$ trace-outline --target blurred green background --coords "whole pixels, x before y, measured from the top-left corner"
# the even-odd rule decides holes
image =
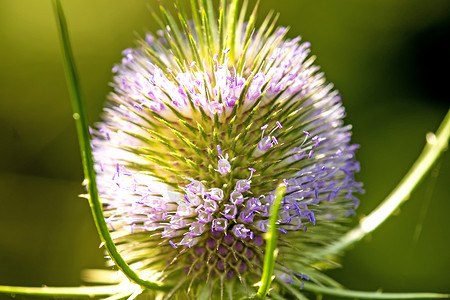
[[[0,0],[0,285],[80,285],[80,270],[87,268],[101,268],[104,263],[102,251],[98,249],[99,241],[86,200],[76,197],[81,193],[82,169],[63,70],[51,0]],[[320,0],[314,1],[292,0],[268,1],[262,0],[259,20],[272,8],[281,13],[279,25],[291,25],[290,36],[300,35],[312,43],[312,50],[327,76],[342,93],[348,116],[345,121],[354,125],[354,142],[362,145],[357,155],[363,168],[357,178],[365,184],[366,194],[362,195],[358,217],[368,214],[393,188],[412,164],[424,145],[426,132],[435,130],[449,107],[449,71],[450,0],[395,0],[364,1],[354,0]],[[352,289],[410,292],[418,291],[450,292],[450,157],[448,153],[398,213],[371,236],[349,251],[342,259],[343,268],[327,272],[337,280]],[[97,120],[107,93],[113,64],[120,61],[123,49],[134,45],[135,35],[157,29],[148,8],[156,9],[156,1],[136,0],[63,0],[91,124]]]

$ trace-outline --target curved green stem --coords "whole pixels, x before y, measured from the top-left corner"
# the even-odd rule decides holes
[[[419,157],[405,176],[398,185],[376,209],[365,218],[360,221],[360,224],[343,236],[341,239],[322,250],[320,254],[324,256],[337,254],[360,240],[368,234],[375,230],[379,226],[403,203],[408,200],[411,193],[430,170],[441,154],[447,149],[450,135],[450,111],[449,109],[436,134],[429,133],[427,136],[427,143]]]
[[[46,296],[50,296],[83,297],[92,297],[113,295],[118,293],[125,292],[130,289],[130,286],[122,285],[104,285],[100,286],[71,287],[29,287],[7,286],[0,286],[0,293],[16,295],[23,295]],[[130,290],[130,294],[133,293],[134,290]]]
[[[260,286],[257,293],[253,296],[247,299],[262,299],[266,296],[269,291],[271,283],[273,278],[273,274],[277,252],[276,248],[277,244],[278,233],[276,223],[278,219],[278,214],[281,204],[281,202],[285,193],[286,187],[284,184],[280,184],[275,192],[276,196],[271,209],[271,213],[269,223],[269,230],[266,234],[266,246],[264,260],[262,277],[260,282]]]
[[[64,67],[73,109],[73,117],[75,120],[85,177],[87,184],[89,196],[88,198],[91,208],[93,216],[98,232],[105,247],[115,264],[131,281],[148,289],[159,290],[169,290],[171,287],[160,283],[147,281],[139,277],[130,267],[125,261],[118,251],[112,239],[103,215],[102,205],[99,198],[96,182],[92,152],[90,145],[90,136],[86,112],[83,104],[80,85],[75,65],[69,38],[67,26],[60,0],[53,0],[58,26],[64,62]]]
[[[449,298],[449,294],[425,293],[395,293],[373,292],[358,291],[343,289],[324,287],[320,286],[310,283],[305,282],[303,289],[307,291],[313,292],[317,294],[329,295],[339,297],[351,298],[360,299],[436,299]]]

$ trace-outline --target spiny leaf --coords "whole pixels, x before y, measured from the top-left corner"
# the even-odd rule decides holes
[[[225,23],[224,17],[226,6],[226,0],[221,0],[220,4],[219,15],[218,37],[219,37],[218,43],[218,47],[219,51],[225,49],[224,45],[226,43],[224,35],[225,35],[225,27],[224,23]]]
[[[201,7],[201,16],[203,28],[204,38],[206,42],[206,46],[204,50],[204,56],[211,56],[211,52],[216,53],[214,52],[219,52],[218,51],[215,46],[212,30],[209,22],[207,14],[204,8],[205,7]]]
[[[244,0],[239,13],[239,17],[236,24],[232,30],[235,30],[235,41],[237,42],[235,45],[235,52],[233,52],[237,55],[241,55],[239,53],[241,49],[237,46],[241,43],[242,39],[244,24],[245,17],[248,5],[248,0]],[[245,39],[243,43],[244,45],[245,43]]]
[[[227,23],[226,30],[226,35],[229,41],[230,55],[231,60],[234,60],[236,51],[235,47],[236,43],[236,31],[238,31],[242,29],[240,28],[236,28],[236,23],[238,15],[238,10],[239,0],[232,0],[230,5],[230,9],[228,14],[226,16]]]
[[[269,54],[270,53],[279,46],[279,45],[284,39],[284,38],[288,31],[287,27],[283,32],[283,33],[276,36],[272,36],[266,40],[265,38],[264,46],[260,50],[254,61],[252,67],[251,65],[251,70],[254,72],[258,72],[261,66],[266,59]]]
[[[196,0],[192,0],[190,1],[191,5],[191,10],[196,28],[197,28],[197,32],[200,46],[201,51],[202,49],[202,55],[205,55],[205,53],[203,53],[203,50],[205,47],[203,39],[203,36],[200,31],[201,31],[201,26],[199,14],[199,10],[198,9]],[[198,61],[199,64],[201,64],[201,61]]]
[[[237,69],[236,69],[239,75],[240,74],[242,77],[244,74],[244,69],[246,61],[246,54],[248,50],[250,43],[251,43],[254,32],[254,30],[253,30],[243,49],[243,50],[240,55],[239,59],[237,63]]]
[[[182,6],[179,2],[179,0],[177,0],[177,4],[176,7],[178,10],[178,17],[181,23],[182,27],[189,42],[190,49],[192,54],[194,57],[195,61],[197,61],[199,65],[200,68],[202,68],[200,53],[198,51],[198,47],[191,32],[187,23],[187,17],[183,10]]]
[[[236,116],[233,116],[228,122],[228,124],[227,137],[230,138],[232,133],[233,133],[233,129],[235,125],[236,120]]]
[[[213,49],[216,49],[217,52],[220,45],[218,45],[218,27],[214,11],[214,7],[212,1],[213,0],[203,0],[203,8],[205,11],[206,15],[206,20],[208,23],[211,31],[212,39],[213,43],[209,46],[213,46]]]
[[[169,152],[170,155],[176,158],[193,168],[197,171],[200,171],[198,164],[197,164],[191,160],[178,153],[174,152]]]
[[[161,29],[164,33],[168,43],[169,43],[169,47],[168,49],[172,55],[172,59],[176,62],[177,65],[181,70],[186,71],[184,64],[182,64],[179,58],[182,57],[182,53],[179,47],[178,47],[170,33],[165,26],[165,24],[154,11],[151,11],[153,17],[156,22],[157,22]]]
[[[186,49],[184,41],[179,28],[175,20],[170,12],[166,11],[165,7],[161,4],[160,3],[160,8],[161,14],[162,14],[166,21],[166,32],[171,38],[173,35],[173,40],[181,56],[178,56],[178,58],[182,58],[187,61],[190,61],[190,57],[188,52],[185,51],[188,49]],[[170,28],[170,33],[169,31],[167,28]]]
[[[143,48],[146,53],[154,62],[157,67],[164,71],[166,70],[167,66],[159,57],[159,56],[155,51],[155,50],[150,47],[144,40],[139,40],[138,42]]]

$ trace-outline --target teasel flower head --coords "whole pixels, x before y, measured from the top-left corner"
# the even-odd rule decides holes
[[[246,20],[247,1],[240,7],[236,1],[223,1],[217,17],[210,1],[191,1],[193,16],[188,16],[181,6],[177,6],[178,20],[161,5],[161,30],[146,35],[135,48],[124,50],[122,62],[114,67],[113,91],[104,110],[103,118],[94,131],[93,145],[98,185],[107,223],[120,253],[141,277],[165,283],[181,283],[173,294],[193,296],[206,292],[212,298],[238,298],[253,293],[261,275],[265,249],[265,235],[275,190],[281,181],[286,187],[278,218],[278,255],[275,266],[273,288],[284,294],[286,285],[307,280],[321,281],[325,277],[312,266],[321,261],[315,254],[320,247],[336,240],[342,233],[358,202],[354,194],[361,191],[361,184],[353,179],[360,166],[354,157],[357,146],[350,143],[351,127],[343,125],[344,110],[339,93],[328,83],[310,55],[310,44],[298,38],[287,38],[287,28],[276,26],[277,16],[271,14],[255,29],[256,7]]]

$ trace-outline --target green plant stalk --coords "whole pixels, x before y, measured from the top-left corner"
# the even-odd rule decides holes
[[[443,152],[447,149],[450,135],[450,109],[435,134],[431,133],[427,134],[427,143],[422,152],[418,158],[405,176],[396,187],[379,206],[366,217],[362,219],[359,224],[355,228],[351,230],[336,242],[331,244],[320,252],[319,255],[326,256],[338,254],[360,240],[380,226],[401,204],[408,200],[410,195],[429,171]]]
[[[80,297],[90,297],[105,296],[117,294],[122,292],[126,292],[131,286],[119,285],[101,285],[103,286],[65,287],[29,287],[7,286],[0,286],[0,293],[6,293],[16,295],[50,296]],[[131,293],[134,291],[130,291],[130,295]]]
[[[111,258],[119,269],[133,282],[147,289],[160,290],[168,290],[172,287],[155,282],[148,281],[141,278],[135,273],[125,261],[118,251],[112,239],[105,221],[101,204],[98,193],[94,168],[94,164],[90,142],[90,137],[87,116],[82,99],[80,84],[77,73],[71,46],[65,17],[61,5],[60,0],[53,0],[58,25],[59,33],[63,56],[65,72],[71,101],[73,110],[73,117],[75,121],[84,171],[85,179],[87,183],[89,196],[88,198],[96,227],[103,243]]]
[[[282,199],[285,193],[286,187],[284,184],[280,184],[276,191],[276,195],[275,199],[271,208],[271,214],[269,222],[269,230],[266,234],[266,246],[264,260],[262,278],[261,276],[260,286],[256,294],[247,299],[263,299],[268,293],[272,282],[275,263],[276,258],[277,254],[277,243],[278,233],[276,223],[278,218],[278,214],[281,204]]]
[[[360,299],[436,299],[449,298],[449,294],[425,293],[395,293],[373,292],[358,291],[343,289],[325,287],[310,283],[306,282],[304,284],[304,290],[316,293],[316,294],[329,295],[339,297],[351,298]]]

